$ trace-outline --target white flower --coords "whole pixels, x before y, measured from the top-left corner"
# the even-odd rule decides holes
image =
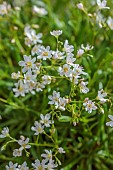
[[[50,116],[51,118],[50,114],[46,114],[45,117],[42,113],[40,116],[41,119],[40,122],[42,125],[43,123],[45,127],[50,127],[51,124],[54,123],[51,119],[50,121]]]
[[[33,81],[33,82],[36,81],[36,76],[38,75],[34,74],[36,75],[33,75],[31,70],[27,70],[29,71],[25,73],[27,74],[24,74],[24,83],[30,82]]]
[[[54,107],[61,109],[59,110],[65,111],[65,107],[68,102],[68,99],[63,98],[65,97],[61,98],[60,96],[59,100],[58,105],[57,105]]]
[[[86,73],[82,71],[84,70],[83,67],[78,64],[74,64],[73,68],[72,73],[74,76],[78,76],[82,74],[84,74]]]
[[[32,92],[30,93],[34,95],[35,93],[35,91],[34,91],[36,87],[36,82],[34,81],[29,81],[31,82],[27,82],[26,87],[27,85],[27,92]]]
[[[81,49],[77,50],[77,57],[81,57],[84,53],[84,50],[80,48]]]
[[[61,52],[57,50],[58,51],[52,51],[52,58],[55,59],[63,59],[67,56],[64,55],[65,52]]]
[[[45,86],[43,83],[37,82],[36,86],[36,90],[37,92],[42,91],[44,90],[42,89],[46,87]]]
[[[41,160],[43,161],[41,163],[38,159],[34,161],[36,162],[34,163],[32,163],[33,168],[36,168],[33,170],[45,170],[45,166],[46,168],[45,164],[45,160]]]
[[[13,156],[15,157],[19,156],[17,157],[22,156],[22,150],[18,149],[14,149],[13,152]]]
[[[54,30],[51,32],[50,30],[50,34],[56,37],[57,37],[62,34],[62,30]]]
[[[82,43],[81,48],[85,51],[89,51],[93,49],[94,47],[88,44],[87,43],[86,48]]]
[[[52,57],[52,51],[50,50],[50,46],[47,46],[46,48],[43,46],[42,45],[38,53],[37,59],[41,59],[45,60]]]
[[[84,10],[84,7],[82,3],[78,3],[77,6],[78,9],[83,10]]]
[[[14,163],[10,161],[8,166],[7,164],[6,166],[6,170],[18,170],[17,167],[18,163],[12,164]]]
[[[27,167],[27,163],[25,161],[22,165],[18,165],[19,170],[29,170],[29,167]]]
[[[37,92],[42,91],[44,90],[42,89],[46,87],[45,86],[43,83],[37,82],[36,86],[36,90]]]
[[[50,84],[51,82],[51,76],[47,75],[43,75],[45,76],[42,76],[42,84],[47,85],[45,84]]]
[[[31,57],[32,56],[28,56],[24,55],[24,57],[23,55],[24,61],[19,61],[19,65],[25,68],[22,69],[23,74],[24,73],[29,70],[31,70],[34,66],[35,68],[35,64],[34,64],[36,60],[35,56],[32,60]]]
[[[64,149],[61,147],[60,148],[59,146],[58,151],[60,154],[65,153]]]
[[[41,47],[41,45],[36,45],[32,48],[31,52],[32,56],[33,56],[38,53]]]
[[[76,58],[73,58],[73,54],[71,53],[67,53],[66,62],[67,64],[72,65],[74,64],[72,63],[76,61]]]
[[[60,76],[64,76],[65,74],[66,77],[70,77],[72,73],[72,70],[70,69],[70,65],[66,64],[64,64],[63,67],[59,67],[58,70],[58,74],[59,72]]]
[[[32,40],[27,37],[25,39],[25,45],[28,45],[26,46],[31,47],[32,43]]]
[[[58,105],[59,100],[60,96],[60,92],[53,91],[53,95],[49,95],[48,97],[51,101],[50,100],[48,104],[53,104]]]
[[[80,90],[81,93],[85,93],[85,94],[89,92],[89,89],[85,86],[89,83],[87,82],[80,81],[82,82],[79,84]]]
[[[68,40],[65,40],[64,47],[64,51],[67,53],[72,53],[74,50],[74,46],[73,45],[69,45]]]
[[[99,25],[100,28],[102,28],[105,23],[105,19],[103,15],[99,12],[98,12],[94,14],[96,17],[96,21]]]
[[[101,2],[101,0],[97,0],[97,4],[100,10],[101,9],[110,9],[110,7],[106,7],[107,1],[106,0],[102,0]]]
[[[42,43],[41,37],[42,39],[42,33],[40,33],[36,34],[36,31],[33,29],[28,25],[27,26],[26,25],[24,29],[24,33],[27,37],[25,39],[25,44],[29,46],[30,47],[32,45],[34,45],[38,43]]]
[[[28,39],[32,40],[32,45],[39,43],[42,43],[41,37],[42,39],[42,33],[38,33],[38,34],[31,35],[31,38]]]
[[[42,156],[45,160],[45,162],[52,160],[52,151],[51,150],[49,151],[45,149],[45,153],[43,154],[41,154],[41,158]]]
[[[11,78],[14,79],[18,79],[22,76],[21,75],[19,70],[16,74],[14,71],[11,75]]]
[[[101,89],[102,90],[98,91],[98,97],[97,95],[98,101],[99,99],[101,103],[104,103],[108,100],[103,98],[107,96],[107,93],[103,91],[105,90]]]
[[[11,6],[4,1],[3,4],[0,4],[0,15],[4,15],[8,13],[8,12],[11,8]]]
[[[49,162],[46,166],[47,170],[54,170],[54,168],[55,168],[59,165],[55,164],[54,165],[54,160],[50,159],[52,160],[49,160]]]
[[[92,111],[97,109],[96,105],[95,107],[95,102],[93,102],[90,100],[88,99],[90,98],[85,98],[83,105],[84,106],[86,111],[88,111],[88,113],[92,113]]]
[[[108,115],[108,116],[111,121],[106,123],[106,127],[107,126],[113,127],[113,115]]]
[[[31,147],[28,143],[29,142],[29,138],[24,139],[26,138],[24,136],[20,136],[20,140],[18,140],[18,144],[22,147],[19,148],[19,150],[28,149]]]
[[[111,30],[113,30],[113,17],[112,19],[109,15],[107,22],[108,25]]]
[[[35,5],[34,5],[32,10],[34,14],[35,13],[39,13],[37,14],[44,16],[42,15],[47,15],[48,12],[47,11],[45,8],[39,7]]]
[[[4,138],[8,136],[9,134],[9,128],[8,127],[4,127],[2,131],[1,130],[2,134],[0,134],[0,138]]]
[[[38,135],[44,132],[44,126],[42,126],[39,122],[35,121],[34,125],[36,126],[32,126],[31,129],[31,130],[35,131],[35,134],[33,135]]]
[[[15,84],[16,88],[13,88],[13,90],[15,93],[15,97],[21,96],[25,96],[26,91],[27,93],[26,85],[22,82],[24,81],[20,80],[16,83]]]

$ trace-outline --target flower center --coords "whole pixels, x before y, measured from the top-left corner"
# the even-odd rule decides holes
[[[27,62],[26,65],[27,67],[31,67],[32,66],[32,62]]]
[[[43,52],[42,55],[44,56],[48,56],[48,52]]]

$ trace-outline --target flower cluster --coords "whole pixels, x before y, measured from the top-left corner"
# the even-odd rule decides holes
[[[85,98],[84,103],[83,101],[83,106],[84,106],[86,111],[88,111],[88,113],[92,113],[93,110],[97,110],[98,107],[95,105],[95,100],[94,103],[91,99],[90,101],[89,98]],[[101,104],[103,104],[109,100],[107,99],[103,98],[107,96],[107,93],[103,91],[105,90],[102,89],[98,91],[98,96],[95,98],[101,103],[99,103],[99,107],[100,107],[101,111],[103,113],[104,113],[104,109],[102,109],[102,106],[101,108],[100,105]],[[97,104],[98,106],[98,103],[96,103]]]
[[[65,107],[68,102],[68,99],[67,99],[63,97],[64,98],[60,97],[60,92],[53,91],[53,94],[48,96],[48,97],[51,101],[48,102],[50,103],[47,103],[53,105],[54,103],[56,110],[57,108],[63,111],[65,111]]]
[[[31,146],[27,143],[29,142],[29,138],[24,139],[26,138],[24,136],[20,136],[20,138],[17,142],[20,146],[20,148],[18,149],[14,149],[13,154],[13,156],[17,157],[18,156],[22,156],[22,151],[25,150],[25,152],[27,148],[28,150]]]
[[[35,91],[40,92],[38,91],[43,91],[46,85],[51,83],[52,79],[53,76],[46,74],[43,73],[45,66],[44,67],[42,62],[48,60],[52,61],[57,60],[63,63],[62,66],[57,65],[57,73],[62,77],[64,76],[80,88],[80,92],[82,93],[86,93],[90,90],[85,86],[89,83],[88,82],[84,82],[84,78],[81,77],[87,74],[86,72],[85,74],[83,67],[78,64],[75,63],[76,59],[74,56],[74,47],[73,45],[69,45],[68,40],[65,40],[63,47],[61,52],[58,49],[54,51],[50,49],[50,46],[45,47],[42,45],[36,43],[42,43],[42,40],[40,40],[42,34],[36,34],[35,30],[30,27],[31,26],[26,26],[25,29],[25,33],[26,37],[30,43],[26,44],[29,46],[34,45],[32,49],[31,50],[31,55],[29,56],[25,55],[23,56],[24,60],[23,61],[19,61],[19,66],[23,67],[22,68],[22,73],[18,71],[18,73],[12,73],[12,77],[13,79],[17,79],[18,81],[15,85],[16,87],[12,89],[15,93],[15,97],[21,96],[25,96],[25,94],[31,92],[29,93],[35,94]],[[63,98],[60,97],[59,102],[59,104],[55,104],[56,108],[60,108],[61,110],[65,110],[64,107],[66,105],[67,101]],[[85,52],[93,49],[93,47],[88,44],[85,48],[83,44],[82,44],[80,49],[79,50],[79,56],[82,49],[83,53],[85,53]],[[49,33],[57,38],[62,34],[62,30],[55,30]],[[54,69],[50,66],[46,67],[49,68]],[[48,65],[48,61],[47,62]]]
[[[107,5],[107,1],[105,0],[97,0],[96,2],[97,10],[92,14],[87,12],[87,11],[84,7],[82,3],[78,3],[77,6],[77,8],[85,12],[85,14],[87,14],[89,18],[90,16],[91,22],[97,21],[96,22],[99,26],[101,28],[107,24],[110,29],[112,30],[113,28],[113,23],[112,25],[113,21],[112,23],[113,19],[109,16],[110,17],[106,18],[105,17],[102,12],[102,11],[106,9],[110,9],[111,8],[105,5]],[[82,52],[83,51],[80,51],[80,55]]]
[[[40,33],[36,34],[36,31],[33,29],[28,25],[27,25],[24,30],[24,33],[26,37],[25,40],[25,44],[29,47],[38,43],[42,43],[41,37],[42,39],[42,33]]]
[[[6,170],[14,170],[12,169],[17,170],[29,170],[29,167],[27,167],[27,163],[25,162],[24,161],[22,165],[18,165],[18,163],[12,164],[14,163],[10,161],[8,166],[7,164],[6,166]]]

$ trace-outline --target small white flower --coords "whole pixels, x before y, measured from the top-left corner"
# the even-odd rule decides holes
[[[59,110],[65,111],[65,107],[68,102],[68,99],[63,98],[65,97],[61,98],[60,96],[59,100],[58,105],[57,105],[54,107],[61,109]]]
[[[97,109],[96,105],[95,107],[95,102],[93,102],[90,100],[88,99],[90,98],[85,98],[83,105],[84,106],[86,111],[88,111],[88,113],[92,113],[92,111]]]
[[[113,127],[113,115],[108,115],[108,116],[111,121],[106,123],[106,127],[107,126]]]
[[[56,37],[57,37],[62,34],[62,30],[54,30],[51,32],[50,30],[50,34]]]
[[[47,46],[46,48],[43,46],[42,45],[38,53],[37,59],[44,59],[42,60],[50,59],[52,56],[52,51],[50,50],[50,46]]]
[[[29,142],[29,138],[24,139],[26,138],[24,136],[20,136],[20,140],[18,140],[18,144],[22,147],[19,148],[19,150],[28,149],[31,147],[28,143]]]
[[[84,74],[86,73],[82,71],[84,70],[83,67],[78,64],[74,64],[73,68],[73,72],[71,73],[75,76],[78,76],[82,74]]]
[[[29,170],[29,166],[28,168],[27,165],[26,160],[22,165],[18,165],[19,170]]]
[[[77,57],[81,57],[84,53],[84,50],[80,48],[81,49],[77,50]]]
[[[63,59],[67,56],[63,55],[66,53],[65,52],[61,52],[57,50],[58,51],[52,51],[52,58],[55,59]]]
[[[32,163],[33,168],[36,168],[33,170],[45,170],[45,166],[46,168],[45,164],[45,160],[41,160],[43,161],[41,163],[38,159],[34,161],[36,162],[34,163]]]
[[[44,91],[42,90],[46,87],[45,86],[43,83],[37,82],[36,86],[36,90],[37,92],[42,91]]]
[[[108,25],[111,30],[113,30],[113,17],[112,19],[109,15],[107,22]]]
[[[82,3],[78,3],[77,6],[78,9],[83,10],[84,10],[84,7]]]
[[[1,130],[2,134],[0,134],[0,138],[4,138],[8,136],[9,134],[9,128],[8,127],[4,127],[2,131]]]
[[[20,80],[16,83],[15,84],[16,88],[13,88],[13,90],[15,93],[15,97],[21,96],[25,96],[26,91],[27,93],[26,85],[22,82],[24,81]]]
[[[47,75],[43,75],[45,76],[42,76],[42,84],[47,85],[45,84],[50,84],[51,82],[51,76]]]
[[[32,43],[32,40],[27,37],[25,39],[25,45],[29,47],[31,47]]]
[[[67,53],[72,53],[74,50],[74,46],[73,45],[69,45],[68,40],[65,40],[64,47],[64,51]]]
[[[98,12],[94,14],[96,17],[96,22],[98,23],[100,28],[102,28],[105,23],[105,19],[106,20],[103,15],[99,12]]]
[[[86,48],[82,43],[81,48],[85,51],[89,51],[93,49],[94,47],[88,44],[87,43]]]
[[[54,170],[58,165],[53,162],[55,161],[51,159],[50,161],[49,159],[49,162],[46,166],[47,170]]]
[[[35,121],[34,125],[36,126],[32,126],[31,129],[31,130],[35,131],[35,134],[33,135],[38,135],[44,132],[44,126],[42,126],[39,122]]]
[[[29,83],[28,81],[26,85],[27,87],[26,86],[27,92],[32,92],[30,93],[34,95],[35,93],[35,91],[34,91],[36,87],[36,82],[34,81],[30,81]]]
[[[42,156],[40,157],[43,157],[45,161],[46,162],[52,160],[52,151],[51,150],[49,151],[45,149],[45,153],[40,155]]]
[[[39,13],[38,14],[43,16],[48,14],[47,10],[45,8],[39,7],[35,5],[34,5],[32,10],[34,14],[35,13]]]
[[[18,163],[12,164],[14,163],[10,161],[8,166],[7,164],[6,166],[6,170],[18,170],[17,167]]]
[[[29,71],[25,73],[27,74],[24,74],[24,83],[30,82],[33,81],[33,82],[36,81],[36,76],[38,75],[34,74],[36,75],[33,75],[31,70],[27,70]]]
[[[50,100],[48,104],[53,104],[58,105],[59,100],[60,96],[60,92],[53,91],[53,95],[49,95],[48,97],[51,101]]]
[[[59,72],[60,76],[64,76],[65,74],[66,77],[70,77],[72,73],[72,70],[70,69],[70,65],[66,64],[64,64],[63,67],[59,67],[58,70],[58,74]]]
[[[61,147],[60,148],[59,146],[58,151],[60,154],[65,153],[64,149]]]
[[[11,6],[4,1],[3,4],[0,4],[0,15],[4,15],[8,13],[8,12],[11,8]]]
[[[41,47],[41,45],[36,45],[32,48],[31,52],[32,56],[33,56],[39,52]]]
[[[32,60],[31,56],[27,56],[25,55],[23,56],[24,60],[25,61],[19,61],[19,65],[25,68],[22,69],[23,74],[24,73],[29,70],[30,70],[37,65],[34,64],[36,60],[36,58],[35,56]]]
[[[71,53],[67,53],[66,62],[67,64],[72,65],[74,64],[72,63],[76,61],[76,58],[73,58],[73,54]]]
[[[17,157],[22,156],[22,150],[18,149],[14,149],[13,152],[13,156],[15,157],[19,156]]]
[[[110,7],[106,7],[107,1],[106,0],[102,0],[101,2],[101,0],[97,0],[97,4],[100,10],[101,9],[110,9]]]
[[[18,79],[22,76],[21,75],[19,70],[16,74],[14,71],[11,75],[11,78],[14,79]]]
[[[81,93],[85,93],[85,94],[89,92],[89,89],[85,86],[89,83],[87,82],[80,81],[82,82],[79,84],[80,90]]]
[[[43,123],[45,127],[50,127],[51,124],[54,123],[52,120],[49,119],[51,118],[50,114],[46,114],[45,117],[42,113],[40,116],[41,119],[40,122],[42,125]]]
[[[99,99],[101,103],[105,103],[107,100],[108,99],[103,98],[107,96],[107,93],[103,91],[105,90],[101,89],[102,90],[98,91],[98,97],[97,95],[98,101]]]

